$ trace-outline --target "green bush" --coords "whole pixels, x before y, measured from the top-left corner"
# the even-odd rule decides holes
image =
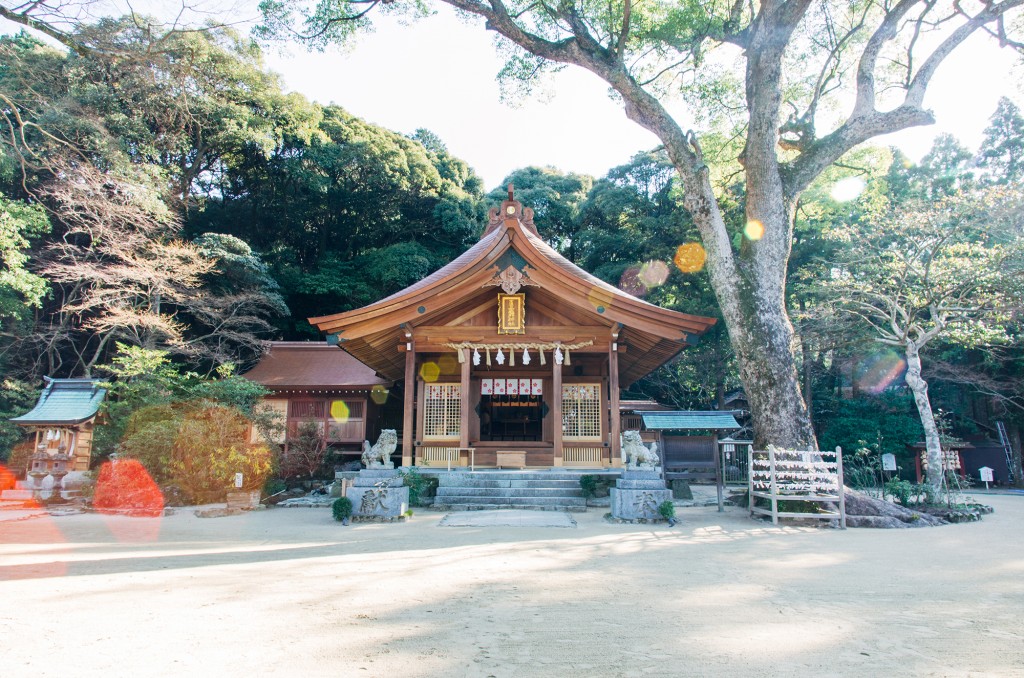
[[[593,475],[581,475],[579,481],[582,493],[585,498],[589,499],[594,497],[596,493],[597,483],[597,476]]]
[[[439,481],[437,477],[432,475],[427,476],[420,473],[416,467],[411,467],[407,470],[401,472],[405,485],[409,487],[409,500],[410,506],[416,506],[420,507],[429,505],[424,500],[432,498],[436,495],[436,491]]]
[[[672,521],[675,517],[675,509],[674,504],[670,501],[664,501],[659,505],[658,510],[659,514],[667,521]]]
[[[333,516],[336,521],[343,521],[351,517],[353,508],[352,501],[346,497],[340,497],[332,503],[332,512]]]

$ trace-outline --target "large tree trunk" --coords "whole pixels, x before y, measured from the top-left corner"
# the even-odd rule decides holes
[[[943,474],[943,460],[939,433],[933,414],[928,395],[928,384],[921,376],[921,363],[918,345],[912,340],[908,339],[905,348],[907,363],[906,383],[913,393],[915,402],[924,431],[926,448],[926,463],[925,478],[937,494],[941,489]]]
[[[793,449],[816,449],[817,442],[803,397],[793,349],[794,333],[785,305],[785,275],[789,253],[792,213],[783,198],[780,185],[775,192],[770,189],[758,200],[748,196],[747,221],[757,221],[765,227],[763,237],[747,241],[737,257],[733,251],[722,216],[706,171],[688,171],[677,163],[683,180],[685,204],[701,233],[707,255],[706,264],[730,337],[754,423],[754,446],[761,449],[769,443]],[[748,180],[748,186],[759,181],[756,168],[747,168],[756,175]]]

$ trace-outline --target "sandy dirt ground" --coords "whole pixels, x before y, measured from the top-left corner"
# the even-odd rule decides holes
[[[238,516],[202,519],[185,510],[163,518],[6,515],[0,518],[0,677],[43,676],[365,676],[370,677],[691,676],[1024,676],[1024,496],[985,496],[997,512],[979,524],[893,531],[776,527],[749,519],[741,509],[681,509],[678,527],[607,524],[601,508],[575,515],[576,527],[446,527],[439,524],[445,513],[420,512],[406,524],[340,526],[325,509],[274,509]]]

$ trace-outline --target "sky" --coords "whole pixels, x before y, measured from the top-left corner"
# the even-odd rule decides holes
[[[530,97],[504,102],[496,78],[501,66],[492,35],[483,29],[482,22],[459,19],[447,5],[432,3],[439,9],[434,16],[405,25],[387,17],[376,17],[376,32],[361,36],[352,48],[312,54],[298,47],[267,50],[266,65],[281,75],[286,87],[321,103],[335,103],[367,121],[407,135],[422,127],[438,135],[454,155],[468,162],[483,178],[487,189],[496,188],[512,170],[527,166],[553,166],[563,171],[602,176],[612,167],[626,163],[635,153],[657,147],[658,138],[627,119],[620,104],[608,97],[608,88],[594,74],[572,66],[549,78],[544,88]],[[965,52],[946,61],[936,75],[924,104],[936,113],[937,125],[905,131],[876,141],[879,145],[897,145],[915,161],[926,153],[935,134],[948,131],[974,150],[1001,95],[1024,105],[1020,76],[1011,54],[978,36],[962,48]],[[226,15],[242,20],[256,16],[251,4],[243,3]],[[172,0],[149,0],[165,14],[181,6]],[[686,111],[678,104],[668,106],[686,128]],[[224,10],[209,6],[213,16],[225,16]]]

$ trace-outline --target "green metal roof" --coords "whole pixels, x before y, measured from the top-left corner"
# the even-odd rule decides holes
[[[640,412],[645,428],[649,430],[729,430],[741,428],[731,412],[705,411],[654,411],[650,412]]]
[[[28,413],[10,420],[20,425],[73,425],[85,422],[95,417],[106,394],[106,390],[98,387],[99,380],[85,379],[50,379],[34,408]]]

